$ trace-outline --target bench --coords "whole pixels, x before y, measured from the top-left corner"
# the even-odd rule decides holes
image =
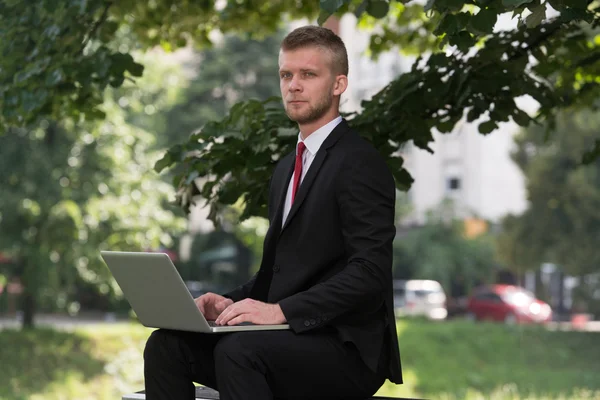
[[[210,388],[201,386],[196,386],[196,400],[218,400],[219,396],[218,392]],[[145,396],[144,391],[139,391],[139,392],[128,394],[122,397],[122,400],[145,400]],[[387,399],[392,400],[396,399],[407,400],[418,400],[420,399],[399,398],[383,397],[377,396],[369,398],[375,400],[385,400]],[[369,400],[368,398],[364,400]]]

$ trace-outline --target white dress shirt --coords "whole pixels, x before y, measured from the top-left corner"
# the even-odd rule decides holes
[[[298,143],[303,141],[306,147],[302,157],[302,172],[300,182],[298,189],[299,190],[302,182],[304,179],[314,159],[317,152],[323,143],[336,126],[342,121],[342,117],[338,115],[338,117],[315,131],[304,140],[299,132],[298,136]],[[282,225],[284,224],[291,209],[292,203],[292,193],[294,178],[294,174],[293,174],[289,184],[285,201]],[[296,145],[296,155],[298,150]]]

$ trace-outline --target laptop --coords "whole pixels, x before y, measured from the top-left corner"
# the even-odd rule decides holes
[[[290,329],[288,324],[264,325],[245,323],[229,326],[220,326],[211,321],[207,321],[198,308],[192,296],[173,263],[167,254],[159,253],[100,251],[101,255],[134,311],[142,324],[147,327],[206,333],[222,333],[263,330],[283,330]]]

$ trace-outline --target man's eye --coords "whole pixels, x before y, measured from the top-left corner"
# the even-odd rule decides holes
[[[283,79],[286,79],[291,77],[291,74],[287,73],[284,73],[279,76]]]

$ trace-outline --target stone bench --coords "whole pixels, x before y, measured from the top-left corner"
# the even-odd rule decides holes
[[[218,392],[210,388],[201,386],[196,386],[196,400],[218,400],[219,396]],[[144,391],[139,391],[139,392],[128,394],[122,397],[122,400],[145,400],[145,396]],[[383,400],[387,399],[392,400],[396,399],[405,400],[420,400],[418,399],[400,398],[382,397],[378,396],[374,396],[369,399],[376,399]],[[369,400],[368,398],[364,400]]]

